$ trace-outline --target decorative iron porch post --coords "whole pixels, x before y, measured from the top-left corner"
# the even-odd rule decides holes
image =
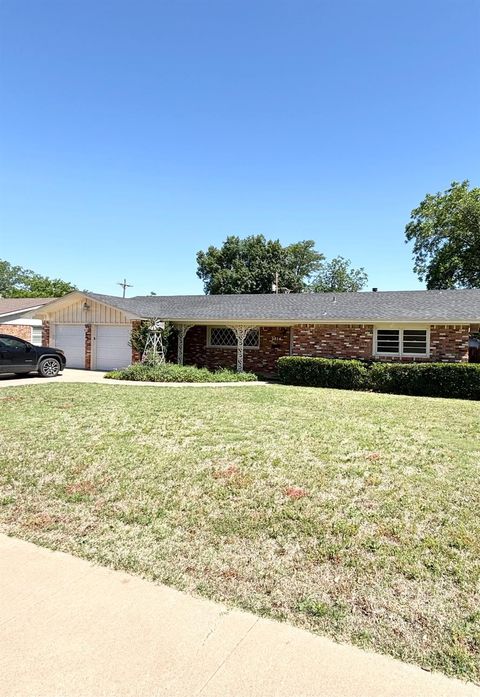
[[[184,355],[184,340],[187,333],[190,328],[195,325],[187,324],[181,324],[177,325],[178,333],[177,358],[178,365],[183,365]]]
[[[235,334],[237,341],[237,372],[243,372],[244,352],[244,345],[245,339],[248,333],[253,327],[246,325],[237,326],[231,327]]]

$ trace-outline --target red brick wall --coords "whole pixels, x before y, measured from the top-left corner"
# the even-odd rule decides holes
[[[50,323],[46,320],[42,321],[42,346],[49,346],[50,338]]]
[[[274,375],[277,371],[277,361],[281,356],[290,355],[290,327],[260,327],[260,340],[259,349],[244,349],[244,370],[258,373],[265,376]]]
[[[244,370],[256,372],[262,375],[273,375],[276,371],[276,364],[279,357],[285,355],[289,355],[290,349],[290,327],[260,327],[260,341],[259,348],[244,348]],[[184,344],[184,364],[189,365],[196,365],[200,367],[206,367],[212,370],[222,367],[236,369],[237,354],[236,347],[226,348],[217,348],[207,347],[207,326],[193,326],[187,333]]]
[[[371,359],[373,350],[373,325],[321,325],[303,324],[292,327],[292,355],[346,358]]]
[[[373,356],[373,342],[374,330],[373,325],[298,325],[292,328],[292,351],[293,355],[367,359],[375,358],[375,360],[391,362],[397,361],[408,362],[457,362],[468,361],[468,341],[470,330],[468,325],[459,326],[437,325],[432,325],[430,329],[430,357],[413,357]]]
[[[377,357],[373,356],[374,325],[323,325],[303,324],[292,327],[260,327],[260,349],[244,349],[244,369],[268,376],[275,374],[277,361],[280,356],[289,355],[291,346],[292,355],[297,355],[369,360],[373,358],[384,361],[424,362],[428,361],[455,362],[468,361],[468,340],[470,329],[467,325],[459,326],[432,325],[430,333],[430,358],[398,357],[393,356]],[[194,326],[187,332],[184,347],[184,363],[215,369],[219,367],[236,368],[236,348],[207,348],[207,326]],[[171,359],[176,360],[176,355],[172,353]]]
[[[7,334],[23,339],[30,342],[32,338],[32,329],[30,325],[26,325],[0,324],[0,333]]]
[[[222,367],[236,369],[236,348],[207,348],[207,326],[196,325],[188,330],[184,342],[184,365],[195,365],[199,367],[206,367],[212,370]]]
[[[451,362],[468,362],[468,347],[470,328],[468,325],[445,326],[446,325],[432,325],[430,329],[430,352],[432,361]]]
[[[92,324],[85,324],[85,369],[90,371],[91,367],[91,361],[92,339]]]
[[[140,354],[136,349],[132,347],[132,363],[135,363],[140,362],[141,358]],[[133,330],[134,329],[138,329],[141,325],[141,321],[139,320],[135,320],[133,321],[132,322],[132,332]]]

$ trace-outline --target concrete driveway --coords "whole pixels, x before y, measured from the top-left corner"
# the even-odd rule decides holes
[[[108,383],[104,378],[105,372],[99,371],[92,371],[72,369],[67,368],[58,376],[54,378],[43,378],[35,373],[29,374],[24,377],[18,376],[11,374],[0,374],[0,387],[24,385],[27,384],[38,384],[42,385],[49,384],[53,382],[57,382],[93,383],[103,382]]]
[[[0,695],[14,697],[216,697],[480,697],[480,688],[383,656],[340,644],[305,631],[184,594],[162,585],[157,585],[127,574],[96,566],[67,554],[47,550],[0,534]]]
[[[104,379],[105,372],[97,371],[74,369],[70,369],[66,368],[63,373],[54,378],[43,378],[34,373],[23,377],[10,374],[0,374],[0,387],[27,385],[46,385],[52,383],[100,383],[106,385],[113,385],[117,384],[128,385],[157,386],[160,387],[204,387],[252,387],[269,384],[263,381],[251,382],[199,383],[161,383],[134,381],[127,381]]]

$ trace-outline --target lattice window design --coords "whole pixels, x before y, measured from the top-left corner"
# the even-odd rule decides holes
[[[233,329],[226,327],[214,327],[210,329],[209,346],[223,348],[227,347],[237,348],[237,338]],[[250,329],[245,337],[244,346],[246,348],[258,348],[259,344],[259,329]]]
[[[210,331],[210,345],[217,347],[237,347],[237,340],[235,334],[233,330],[227,327],[220,327],[218,328],[212,328]]]
[[[259,329],[250,329],[247,334],[244,343],[244,348],[259,348]]]

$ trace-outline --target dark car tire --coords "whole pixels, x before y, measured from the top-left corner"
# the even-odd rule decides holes
[[[59,360],[54,357],[48,357],[40,361],[38,369],[40,376],[45,377],[56,377],[61,369],[61,365]]]

